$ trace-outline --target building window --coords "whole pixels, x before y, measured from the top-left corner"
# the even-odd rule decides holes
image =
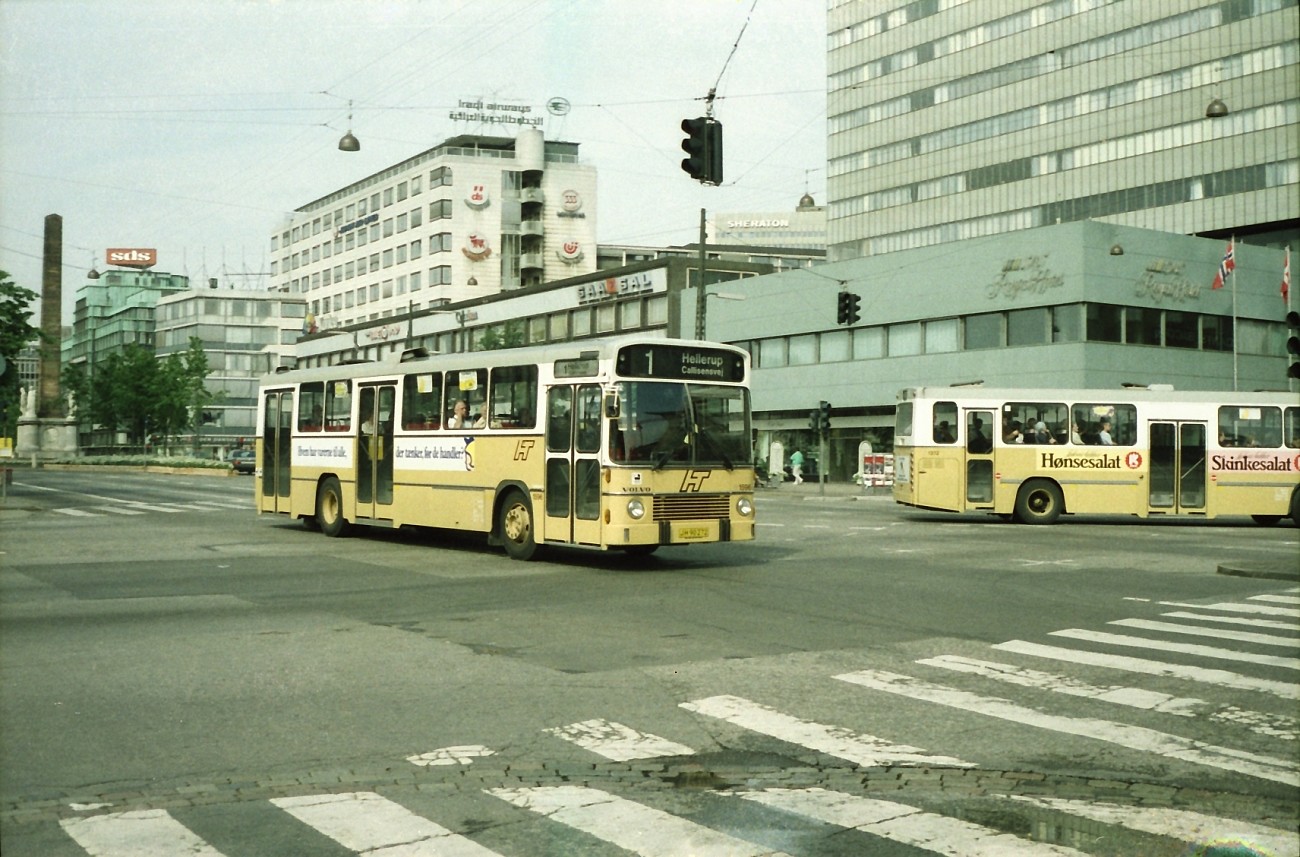
[[[1032,308],[1021,310],[1015,310],[1007,313],[1007,342],[1008,346],[1035,345],[1047,342],[1047,316],[1045,308]]]
[[[1165,344],[1170,347],[1197,349],[1199,345],[1199,318],[1197,314],[1170,310],[1165,312]]]
[[[783,338],[759,340],[759,364],[765,368],[772,368],[787,366],[787,341]]]
[[[1161,343],[1160,319],[1161,314],[1159,310],[1147,308],[1129,307],[1125,309],[1125,342],[1130,344],[1153,345],[1158,347]]]
[[[878,359],[884,357],[885,330],[881,327],[869,327],[853,330],[853,359],[857,360],[870,359]]]
[[[963,319],[964,325],[964,346],[966,350],[973,350],[1002,347],[1003,343],[1003,318],[1001,313],[987,313],[969,316]]]
[[[958,351],[958,319],[954,318],[925,322],[925,353],[942,353]]]
[[[852,360],[852,345],[851,330],[838,330],[821,333],[819,340],[820,362],[840,362]]]
[[[1050,309],[1052,324],[1052,342],[1077,342],[1082,340],[1081,329],[1081,306],[1077,305],[1056,306]]]
[[[1091,342],[1110,342],[1117,343],[1123,341],[1123,309],[1118,306],[1098,304],[1087,304],[1087,340]]]
[[[887,329],[888,355],[891,357],[921,354],[922,345],[921,332],[921,324],[917,322],[911,322],[889,325]]]

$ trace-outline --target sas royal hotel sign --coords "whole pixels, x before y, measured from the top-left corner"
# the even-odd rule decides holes
[[[619,277],[614,277],[582,283],[576,287],[577,304],[582,305],[589,305],[636,296],[667,291],[667,271],[661,267],[651,270]]]

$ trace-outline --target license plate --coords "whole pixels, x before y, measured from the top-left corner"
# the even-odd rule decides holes
[[[697,540],[707,538],[709,532],[707,527],[685,527],[679,529],[677,533],[678,538],[682,540]]]

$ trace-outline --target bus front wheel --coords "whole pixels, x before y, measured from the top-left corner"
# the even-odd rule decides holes
[[[348,524],[343,513],[343,499],[340,485],[336,477],[327,477],[320,485],[317,492],[315,521],[320,531],[329,537],[345,536],[348,530]]]
[[[1044,480],[1032,480],[1021,487],[1016,500],[1014,517],[1018,522],[1030,524],[1050,524],[1055,522],[1063,512],[1064,502],[1060,488],[1055,483]]]
[[[519,491],[511,491],[502,501],[498,515],[498,532],[506,552],[511,559],[528,560],[534,556],[537,547],[533,534],[533,519],[531,505],[527,497]]]

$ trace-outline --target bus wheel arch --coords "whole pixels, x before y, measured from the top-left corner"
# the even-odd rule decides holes
[[[1063,491],[1054,480],[1039,478],[1026,481],[1020,488],[1016,496],[1014,518],[1017,522],[1029,524],[1050,524],[1056,522],[1065,509]]]
[[[1300,485],[1293,490],[1289,510],[1289,516],[1294,524],[1300,528]]]
[[[494,535],[504,548],[510,558],[520,560],[529,560],[535,556],[537,548],[532,503],[528,491],[520,486],[511,485],[503,488],[498,495],[495,518],[496,523]]]
[[[343,512],[343,497],[339,481],[336,476],[330,475],[321,478],[317,485],[315,522],[318,529],[328,537],[339,537],[347,534],[350,526]]]

